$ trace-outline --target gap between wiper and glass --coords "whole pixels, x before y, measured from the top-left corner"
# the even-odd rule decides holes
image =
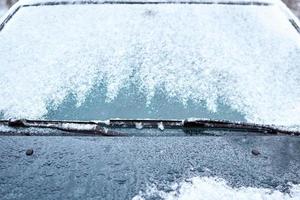
[[[268,125],[264,125],[242,122],[235,122],[218,120],[200,119],[171,120],[143,119],[112,119],[104,121],[76,121],[54,120],[39,120],[17,119],[10,119],[8,120],[0,120],[0,135],[27,135],[42,136],[46,134],[36,131],[33,133],[28,132],[21,134],[15,130],[22,130],[31,128],[42,129],[52,129],[65,132],[64,136],[84,135],[93,136],[131,136],[127,133],[115,129],[157,129],[161,131],[169,129],[179,129],[187,134],[200,135],[205,131],[216,131],[239,132],[256,133],[264,135],[289,135],[300,136],[300,131],[295,131],[285,130],[284,128]],[[10,129],[5,131],[1,129],[1,126]],[[73,134],[66,134],[71,133]]]

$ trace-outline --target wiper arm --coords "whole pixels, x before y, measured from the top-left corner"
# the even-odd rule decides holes
[[[63,131],[87,135],[102,136],[125,136],[130,135],[119,131],[109,130],[116,128],[133,128],[140,129],[147,128],[158,129],[162,131],[165,129],[180,129],[187,134],[194,133],[198,133],[200,134],[204,131],[219,131],[242,132],[251,132],[264,134],[281,135],[293,135],[300,136],[300,132],[287,130],[273,126],[242,122],[236,122],[216,120],[202,119],[171,120],[133,119],[112,119],[105,121],[65,121],[43,120],[35,120],[19,119],[15,120],[9,119],[11,120],[0,120],[0,125],[3,125],[14,128],[42,128],[55,129]]]

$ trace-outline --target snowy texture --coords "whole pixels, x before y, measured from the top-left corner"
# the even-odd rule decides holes
[[[168,192],[162,191],[157,189],[154,185],[148,188],[147,188],[146,192],[140,192],[140,194],[134,197],[133,200],[154,199],[177,200],[208,200],[206,199],[215,200],[231,200],[235,199],[260,200],[300,200],[300,185],[291,185],[290,192],[289,194],[280,192],[281,191],[267,189],[263,188],[256,188],[248,187],[234,188],[230,187],[224,180],[210,177],[195,177],[188,181],[184,181],[178,184],[174,184],[172,187],[175,191]]]
[[[5,2],[3,2],[0,0],[0,20],[2,16],[6,13],[7,9],[4,3]]]
[[[162,131],[164,130],[164,126],[162,122],[161,122],[159,123],[158,124],[158,129]]]
[[[0,17],[3,15],[5,15],[3,14],[7,11],[1,8],[0,9]]]
[[[77,100],[77,106],[82,105],[94,86],[101,83],[106,89],[106,102],[113,102],[121,91],[135,88],[135,93],[145,97],[146,101],[145,106],[151,104],[153,98],[158,92],[162,92],[170,99],[174,99],[185,105],[191,102],[198,104],[205,102],[207,110],[217,113],[219,102],[243,114],[248,122],[284,125],[300,125],[300,36],[277,6],[198,5],[79,5],[28,7],[20,9],[0,33],[0,110],[6,118],[13,117],[42,118],[58,106],[70,95],[74,95]]]
[[[136,128],[137,129],[143,129],[143,127],[142,123],[137,123],[135,124]]]
[[[121,2],[160,2],[191,2],[191,0],[121,0]],[[231,1],[225,0],[193,0],[193,2],[216,2],[214,3],[223,2],[253,2],[253,0],[229,0]],[[40,3],[49,2],[49,0],[21,0],[21,4],[31,4]],[[107,2],[107,0],[68,0],[63,2],[80,2],[84,1],[97,2]],[[277,0],[257,0],[254,2],[262,2],[273,3],[279,1]],[[64,0],[51,0],[51,2],[61,2]],[[109,2],[120,2],[120,0],[109,0]]]

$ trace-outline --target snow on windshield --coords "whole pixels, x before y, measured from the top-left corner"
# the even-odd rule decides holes
[[[131,200],[155,199],[176,200],[208,200],[206,199],[215,200],[229,200],[234,199],[261,200],[265,199],[272,200],[298,200],[300,197],[300,185],[291,185],[290,189],[290,193],[283,193],[277,190],[272,190],[264,188],[255,188],[249,187],[233,188],[229,186],[225,180],[212,177],[195,177],[189,180],[181,182],[182,183],[172,185],[173,191],[166,192],[158,189],[155,185],[149,186],[146,190],[146,192],[141,192],[137,195]]]
[[[106,5],[75,5],[28,7],[20,9],[0,33],[0,117],[5,118],[15,117],[30,118],[48,118],[97,119],[111,117],[165,118],[204,117],[230,118],[230,112],[239,119],[251,122],[284,125],[300,125],[300,36],[277,6],[199,5],[172,4],[154,5]],[[157,111],[153,111],[154,104],[159,104]]]
[[[117,0],[111,0],[108,2],[164,2],[162,3],[169,2],[191,2],[205,2],[203,3],[212,2],[216,2],[214,3],[223,2],[252,2],[248,0],[234,0],[230,1],[226,0],[215,0],[211,1],[203,0],[196,0],[190,1],[192,0],[143,0],[145,1],[139,0],[141,1],[133,0],[121,0],[123,1]],[[24,0],[20,3],[25,4],[44,3],[46,3],[50,1],[48,0]],[[277,1],[275,0],[258,0],[253,2],[266,3],[273,3]],[[68,3],[70,3],[68,2],[74,3],[72,2],[79,3],[83,1],[81,0],[71,0],[67,1],[63,1]],[[107,2],[107,0],[95,0],[92,2]],[[51,0],[51,2],[63,2],[60,0]]]

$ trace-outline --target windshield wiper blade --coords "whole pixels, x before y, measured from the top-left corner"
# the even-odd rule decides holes
[[[190,129],[195,129],[193,128],[208,130],[206,129],[215,130],[233,131],[248,132],[252,132],[266,134],[275,134],[294,135],[299,136],[300,132],[298,131],[287,130],[283,128],[269,125],[264,125],[252,123],[240,122],[236,122],[217,120],[199,119],[195,119],[197,120],[185,120],[184,123],[184,127]]]
[[[126,134],[115,131],[109,130],[105,127],[100,125],[100,123],[89,121],[65,121],[43,120],[38,120],[16,119],[11,119],[9,120],[2,120],[0,121],[0,125],[6,125],[10,127],[17,128],[37,128],[56,129],[61,131],[68,132],[79,133],[79,135],[85,135],[106,136],[125,136]]]
[[[80,121],[50,120],[38,120],[16,119],[12,119],[8,120],[0,120],[0,125],[5,125],[14,128],[41,128],[56,129],[58,130],[86,135],[103,136],[128,136],[128,134],[117,131],[111,130],[117,128],[133,128],[140,129],[147,128],[158,129],[162,131],[165,129],[180,129],[187,134],[194,133],[200,134],[204,131],[219,131],[259,133],[265,135],[293,135],[300,136],[300,131],[295,131],[287,130],[283,128],[273,126],[242,122],[235,122],[219,120],[201,119],[170,120],[146,119],[112,119],[105,121]]]
[[[262,125],[253,123],[241,122],[235,122],[222,120],[200,119],[171,120],[164,120],[142,119],[113,119],[108,121],[111,127],[124,128],[135,128],[133,127],[140,128],[138,127],[147,128],[154,128],[163,129],[160,127],[167,128],[180,128],[184,130],[184,132],[188,133],[195,132],[195,129],[199,129],[198,133],[205,130],[225,131],[242,132],[250,132],[266,134],[271,134],[275,135],[278,134],[291,135],[295,135],[299,136],[300,132],[287,130],[286,129],[269,125]]]

